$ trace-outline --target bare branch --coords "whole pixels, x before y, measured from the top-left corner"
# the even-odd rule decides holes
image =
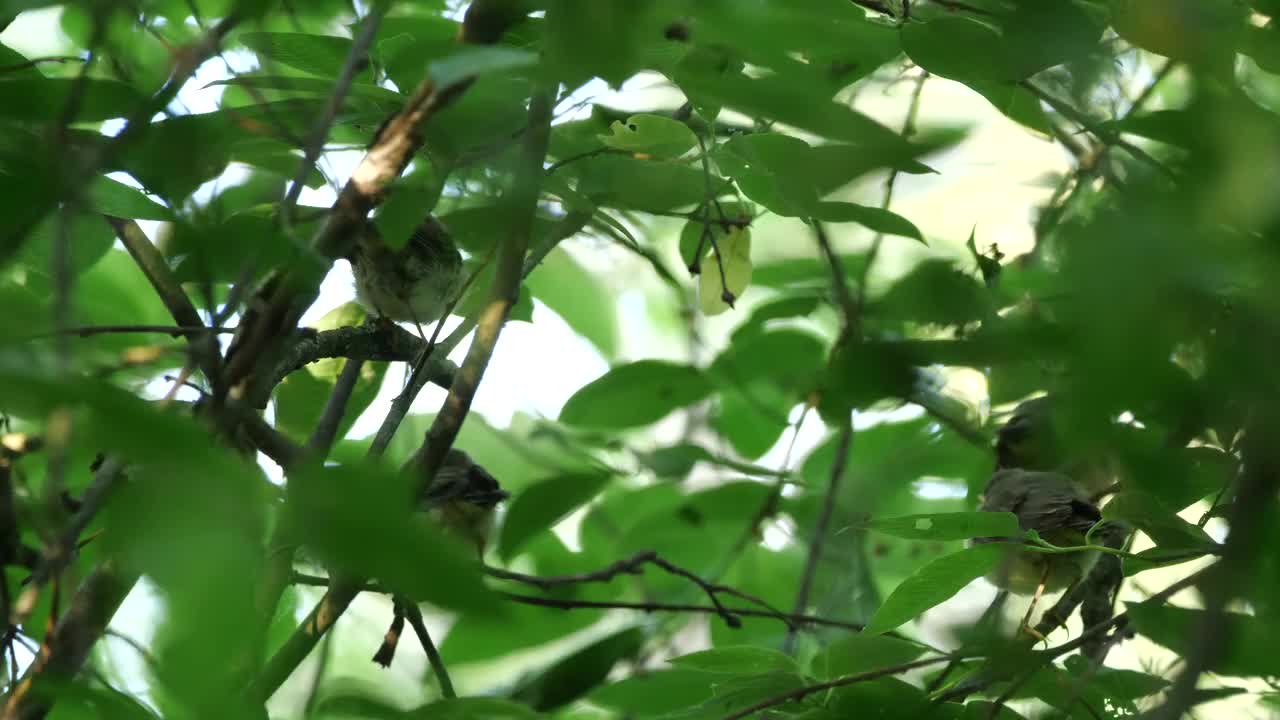
[[[441,693],[446,698],[457,698],[456,693],[444,662],[426,627],[422,614],[418,607],[410,601],[404,601],[404,611],[427,656],[433,672],[441,686]]]
[[[306,140],[303,157],[298,169],[290,183],[281,214],[286,230],[292,227],[296,210],[296,204],[307,176],[314,167],[322,151],[330,129],[356,76],[368,63],[368,51],[374,40],[382,20],[391,5],[387,0],[379,0],[372,4],[352,42],[352,46],[345,60],[322,112],[315,122]]]
[[[925,667],[954,659],[954,656],[944,655],[882,668],[839,678],[826,682],[802,687],[790,692],[769,698],[746,708],[724,716],[721,720],[738,720],[767,709],[799,700],[811,694],[884,677],[901,674],[917,668]]]
[[[839,432],[830,479],[819,516],[812,535],[804,569],[793,607],[793,614],[804,613],[828,532],[831,518],[838,502],[840,487],[846,468],[853,438],[852,422],[846,419]],[[790,628],[783,645],[784,652],[790,653],[794,646],[796,633],[794,628]]]

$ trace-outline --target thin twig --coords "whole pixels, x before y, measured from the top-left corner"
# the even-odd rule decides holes
[[[1197,699],[1196,687],[1201,674],[1212,668],[1230,649],[1231,638],[1222,629],[1227,605],[1252,579],[1260,549],[1267,546],[1267,517],[1280,484],[1280,456],[1272,445],[1280,419],[1274,415],[1273,397],[1264,397],[1252,411],[1256,415],[1246,429],[1242,448],[1243,470],[1228,519],[1230,529],[1220,561],[1209,568],[1199,585],[1204,607],[1202,617],[1191,630],[1188,651],[1184,656],[1184,667],[1165,697],[1164,703],[1150,714],[1151,720],[1176,720],[1194,705]]]
[[[164,85],[134,112],[129,115],[122,130],[114,137],[86,156],[78,167],[63,176],[61,193],[57,200],[74,204],[86,185],[94,178],[125,149],[139,139],[151,125],[152,118],[164,109],[204,62],[217,52],[222,40],[244,17],[236,10],[231,12],[200,38],[191,44],[178,49],[174,54],[175,65]],[[0,245],[0,265],[4,264],[21,246],[30,232],[43,218],[43,213],[32,213],[29,220],[13,225]]]
[[[307,451],[315,457],[321,458],[326,457],[333,443],[346,412],[348,402],[359,380],[364,361],[357,359],[349,359],[345,363],[318,422],[307,444]]]
[[[1091,133],[1104,143],[1124,149],[1133,156],[1154,168],[1171,180],[1177,180],[1178,176],[1167,166],[1137,146],[1125,140],[1116,132],[1096,122],[1090,117],[1067,102],[1059,99],[1040,88],[1029,80],[1025,80],[1018,84],[1030,92],[1038,99],[1062,115]]]
[[[374,40],[382,20],[390,6],[389,0],[378,0],[371,5],[352,41],[350,49],[323,109],[315,121],[305,142],[303,157],[289,185],[280,216],[287,231],[291,229],[295,219],[296,205],[307,176],[311,172],[323,150],[325,140],[357,74],[368,64],[368,51]]]
[[[714,614],[719,615],[723,610],[738,616],[774,619],[789,625],[808,625],[840,628],[859,633],[865,628],[864,624],[837,620],[814,615],[794,613],[790,614],[750,608],[729,607],[721,608],[711,605],[651,602],[607,601],[596,601],[524,595],[516,593],[502,592],[502,596],[514,602],[530,605],[564,610],[581,609],[620,609],[647,612],[685,612]]]
[[[115,484],[123,474],[124,463],[115,457],[108,457],[96,471],[93,481],[85,492],[80,507],[54,543],[46,549],[42,561],[33,573],[27,585],[14,603],[10,622],[15,625],[22,625],[30,616],[46,583],[58,575],[74,557],[82,533],[104,505]]]
[[[485,572],[492,577],[532,585],[544,590],[563,585],[608,582],[622,574],[640,574],[644,565],[652,564],[671,574],[688,580],[701,588],[728,626],[736,628],[742,623],[719,600],[719,594],[729,595],[757,605],[771,612],[777,617],[786,619],[787,615],[760,598],[728,586],[708,581],[699,576],[664,559],[656,551],[643,551],[594,572],[559,576],[533,576],[486,566]]]
[[[207,333],[222,334],[233,334],[237,329],[233,327],[182,326],[140,324],[134,325],[101,325],[66,327],[61,330],[35,334],[14,338],[12,342],[26,342],[45,339],[61,335],[85,337],[107,334],[162,334],[174,337],[199,335]]]
[[[440,654],[427,629],[420,609],[410,601],[405,601],[404,611],[427,656],[430,665],[441,687],[441,694],[448,699],[456,699],[457,695],[446,667]]]
[[[381,643],[372,658],[373,662],[385,668],[390,667],[394,660],[402,634],[405,621],[404,605],[400,598],[395,598],[393,605],[393,617]],[[326,636],[326,641],[333,636]]]
[[[125,573],[111,560],[98,565],[84,581],[46,640],[46,648],[27,669],[26,673],[10,693],[2,714],[5,720],[35,720],[43,718],[59,695],[53,688],[61,687],[60,682],[69,682],[82,667],[92,647],[101,636],[111,618],[137,580],[137,576]]]
[[[0,66],[0,73],[7,73],[19,71],[32,68],[40,64],[51,63],[69,63],[73,62],[82,63],[88,63],[87,58],[76,56],[47,56],[30,59],[24,62]]]
[[[104,219],[112,228],[179,327],[188,328],[205,326],[202,318],[174,275],[163,257],[138,224],[133,220],[104,215]],[[212,333],[199,342],[190,339],[192,355],[209,381],[216,389],[220,381],[220,367],[217,344]]]
[[[1036,654],[1041,664],[1047,664],[1064,655],[1088,644],[1101,636],[1113,631],[1119,632],[1129,621],[1127,613],[1120,613],[1106,621],[1085,629],[1076,638]],[[972,679],[963,680],[954,687],[934,697],[934,702],[939,703],[962,699],[974,693],[982,690],[1007,677],[988,668]],[[1200,582],[1213,566],[1209,566],[1189,575],[1174,583],[1145,600],[1143,604],[1162,604],[1179,592]],[[1035,638],[1028,638],[1026,642],[1034,644]]]
[[[824,498],[823,504],[811,538],[805,565],[793,607],[793,614],[800,614],[806,608],[833,514],[838,501],[841,484],[848,461],[853,439],[853,430],[852,423],[846,419],[839,432],[829,483]],[[796,633],[794,628],[789,628],[783,644],[783,651],[789,653],[794,649]]]
[[[434,478],[463,423],[510,312],[518,296],[524,259],[532,234],[537,202],[541,189],[542,171],[550,136],[553,92],[543,89],[535,92],[530,103],[528,130],[523,139],[520,160],[506,204],[511,213],[510,234],[499,252],[490,298],[480,313],[474,338],[441,410],[425,435],[423,444],[412,461],[417,471],[415,497],[423,496]]]
[[[838,306],[841,312],[842,323],[841,340],[850,333],[856,331],[856,319],[859,313],[859,303],[850,291],[841,261],[834,251],[823,223],[816,219],[812,221],[815,238],[831,272],[831,282]]]
[[[511,601],[524,604],[563,610],[584,609],[618,609],[648,612],[682,612],[719,614],[719,609],[712,605],[683,604],[677,603],[582,600],[528,595],[503,591],[501,595]],[[860,633],[865,627],[863,623],[850,622],[808,614],[791,614],[752,608],[726,607],[727,611],[737,616],[773,619],[788,624],[832,627]],[[333,581],[329,578],[294,572],[290,577],[292,584],[317,587],[328,587]],[[390,589],[376,583],[365,583],[358,591],[386,594],[393,594]]]
[[[882,668],[839,678],[831,681],[805,686],[786,693],[768,698],[744,709],[725,715],[721,720],[739,720],[764,710],[800,700],[809,695],[853,684],[904,673],[911,670],[936,664],[953,659],[952,655],[944,655]]]

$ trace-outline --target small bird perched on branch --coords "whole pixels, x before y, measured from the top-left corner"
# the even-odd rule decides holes
[[[1010,512],[1017,517],[1020,529],[1037,531],[1041,538],[1056,546],[1076,546],[1085,544],[1085,535],[1093,525],[1102,519],[1101,513],[1081,487],[1070,477],[1059,473],[1005,468],[994,473],[984,490],[981,511]],[[1043,592],[1055,592],[1066,588],[1083,578],[1097,559],[1097,552],[1079,552],[1058,554],[1025,551],[1011,554],[1008,560],[987,578],[994,584],[1016,594],[1040,596]]]
[[[420,503],[421,508],[429,511],[448,532],[476,546],[482,555],[492,528],[494,511],[498,504],[510,496],[503,490],[495,477],[477,463],[464,451],[452,447],[445,456],[444,462]]]
[[[1084,545],[1088,531],[1103,518],[1096,499],[1114,485],[1114,473],[1107,454],[1065,444],[1054,422],[1055,401],[1047,396],[1022,402],[996,436],[996,469],[981,497],[980,510],[1015,514],[1021,530],[1034,530],[1050,544],[1066,547]],[[1096,550],[1054,554],[1025,550],[1011,553],[1005,562],[988,576],[988,580],[1003,590],[1034,597],[1021,625],[1025,628],[1041,594],[1070,588],[1088,576],[1100,557]],[[993,542],[998,538],[978,538],[974,542]]]
[[[360,237],[349,258],[355,280],[356,298],[370,312],[390,320],[412,322],[419,326],[439,319],[460,289],[462,278],[462,258],[447,228],[433,216],[429,216],[416,229],[400,249],[391,249],[371,223]]]

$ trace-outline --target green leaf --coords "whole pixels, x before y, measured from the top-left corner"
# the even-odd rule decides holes
[[[506,73],[534,65],[537,61],[537,55],[531,52],[514,48],[499,46],[465,48],[447,57],[432,62],[429,67],[429,72],[436,85],[442,88],[449,88],[465,80],[487,74]]]
[[[173,323],[173,319],[159,299],[152,287],[128,253],[118,249],[112,249],[77,280],[77,287],[73,300],[78,321],[90,325],[150,324],[167,325]],[[103,346],[122,350],[136,343],[136,338],[119,336],[94,339]]]
[[[707,397],[712,388],[706,376],[696,368],[658,360],[645,360],[613,368],[603,376],[581,388],[565,403],[559,419],[567,424],[598,429],[623,429],[647,425],[664,417],[671,411]]]
[[[1017,3],[1012,14],[1000,20],[1001,49],[1007,66],[1013,72],[1015,80],[1024,79],[1053,66],[1080,62],[1095,54],[1102,54],[1099,42],[1106,25],[1101,12],[1092,10],[1084,3],[1069,2],[1053,3]]]
[[[426,513],[417,511],[410,492],[415,479],[406,473],[392,473],[373,463],[312,467],[290,476],[288,508],[304,542],[329,564],[360,577],[377,578],[392,589],[412,599],[468,612],[494,612],[498,602],[482,581],[472,548],[466,548],[459,540],[447,535]]]
[[[589,692],[606,679],[612,668],[618,661],[629,658],[639,651],[643,643],[644,635],[639,628],[630,628],[605,637],[559,661],[515,690],[511,697],[526,703],[538,711],[548,711],[564,706]]]
[[[295,92],[315,97],[329,98],[334,92],[334,80],[330,78],[320,78],[293,76],[261,75],[242,75],[235,77],[211,82],[205,87],[224,86],[251,88],[259,90],[275,90]],[[348,90],[349,97],[371,100],[389,107],[403,102],[403,97],[398,93],[376,85],[364,83],[353,83]]]
[[[571,88],[595,75],[616,88],[640,68],[641,45],[660,42],[662,30],[654,8],[645,3],[601,3],[594,0],[561,0],[548,8],[544,38],[548,67]]]
[[[125,218],[162,221],[171,219],[172,215],[170,210],[146,197],[141,191],[105,176],[100,176],[91,181],[86,191],[88,204],[96,211],[108,215]]]
[[[709,673],[735,675],[750,675],[777,672],[799,673],[799,669],[794,659],[783,653],[767,648],[747,646],[717,648],[693,653],[672,658],[668,662],[677,667]]]
[[[995,310],[989,290],[971,274],[958,269],[950,260],[931,259],[920,263],[875,301],[878,314],[910,322],[949,325],[963,325],[985,319]]]
[[[712,361],[709,371],[721,385],[740,386],[765,379],[782,390],[797,396],[806,394],[812,389],[815,377],[822,368],[827,341],[810,332],[794,328],[782,328],[750,335],[736,340]]]
[[[711,686],[714,696],[699,706],[665,716],[663,720],[709,720],[742,711],[764,700],[796,691],[805,685],[805,679],[796,672],[771,672],[763,674],[747,676],[727,675],[717,677],[718,682]]]
[[[863,524],[866,528],[906,539],[948,541],[984,537],[1019,537],[1022,533],[1015,514],[1007,512],[985,512],[964,512],[917,515],[893,518],[873,519]]]
[[[610,127],[612,134],[600,137],[604,145],[623,151],[645,154],[659,160],[680,157],[697,145],[697,137],[686,124],[663,116],[652,114],[639,114],[631,116],[625,123],[616,120]]]
[[[883,633],[898,627],[948,599],[974,580],[994,570],[1009,550],[996,542],[974,546],[942,557],[929,563],[898,585],[868,622],[865,633]]]
[[[337,78],[351,50],[352,42],[349,38],[299,33],[275,32],[248,32],[236,36],[240,43],[269,61],[275,61],[310,74],[327,78]],[[366,70],[357,76],[367,82],[371,75]]]
[[[736,344],[746,337],[762,333],[770,321],[791,318],[812,316],[824,299],[820,295],[795,293],[796,294],[769,301],[756,306],[749,318],[734,332],[734,343]],[[756,268],[754,274],[758,274],[761,268]]]
[[[1220,70],[1234,58],[1234,51],[1247,25],[1250,13],[1243,5],[1232,0],[1131,0],[1116,5],[1111,16],[1112,27],[1119,36],[1135,46],[1173,59]]]
[[[736,109],[750,116],[772,119],[835,140],[867,146],[877,146],[897,156],[911,157],[912,147],[895,132],[844,104],[832,102],[828,93],[821,88],[793,82],[793,78],[778,75],[754,78],[739,73],[721,74],[698,68],[686,66],[678,70],[675,80],[686,93],[694,93],[703,99]]]
[[[1269,634],[1269,624],[1258,617],[1236,613],[1224,613],[1218,616],[1210,616],[1206,611],[1149,603],[1128,605],[1127,612],[1138,632],[1149,639],[1183,656],[1196,651],[1195,644],[1206,623],[1212,623],[1213,631],[1221,637],[1225,654],[1207,669],[1220,674],[1244,677],[1273,675],[1275,671],[1274,647]]]
[[[866,407],[887,398],[905,398],[909,396],[918,376],[907,354],[895,345],[876,343],[847,343],[834,349],[820,385],[822,391],[819,408],[825,418],[836,419],[846,417],[848,409]]]
[[[130,115],[142,105],[144,98],[133,86],[117,81],[90,77],[84,78],[82,83],[77,78],[36,78],[24,75],[6,78],[0,75],[0,117],[37,122],[48,122],[61,116],[67,108],[67,103],[75,92],[79,98],[75,122],[96,122]]]
[[[927,245],[926,241],[917,227],[907,219],[889,210],[859,205],[846,202],[823,202],[818,205],[815,214],[816,219],[834,222],[853,222],[879,233],[908,237]]]
[[[899,678],[890,676],[866,682],[856,683],[837,688],[832,693],[826,704],[836,718],[858,716],[863,708],[883,709],[879,716],[887,720],[952,720],[952,708],[947,704],[932,703],[923,690]]]
[[[641,717],[649,717],[671,713],[702,703],[712,692],[704,673],[691,670],[672,669],[654,671],[636,675],[597,689],[587,699],[592,703],[625,715]]]
[[[1006,63],[1002,37],[997,29],[983,21],[961,14],[947,14],[931,19],[927,22],[905,23],[901,30],[903,49],[912,60],[930,73],[966,84],[975,80],[986,82],[1011,82],[1020,79],[1017,72]]]
[[[1258,67],[1269,73],[1280,74],[1280,27],[1273,23],[1266,28],[1252,27],[1245,28],[1245,37],[1241,50],[1250,56],[1257,63]]]
[[[576,189],[597,205],[659,213],[702,204],[707,197],[707,181],[702,169],[675,162],[645,161],[615,154],[586,158],[566,166],[559,172],[577,178]],[[711,183],[711,194],[718,197],[729,191],[729,185],[723,178],[713,177]]]
[[[597,274],[589,271],[576,261],[572,254],[561,248],[555,248],[529,277],[525,284],[535,297],[563,318],[567,324],[596,347],[607,359],[616,355],[619,332],[613,292],[601,282]]]
[[[870,671],[878,668],[894,666],[913,661],[924,653],[925,647],[899,638],[880,635],[856,634],[838,639],[825,648],[811,663],[812,672],[821,678],[828,679]]]
[[[502,526],[499,544],[499,553],[504,560],[510,561],[530,538],[538,533],[549,529],[576,509],[592,499],[611,480],[609,475],[571,475],[552,478],[535,483],[516,495],[511,502]]]
[[[982,21],[965,16],[947,14],[923,23],[906,23],[901,31],[904,50],[918,65],[934,74],[963,83],[984,96],[1000,111],[1016,121],[1043,132],[1048,132],[1048,125],[1038,101],[1026,90],[1014,84],[1027,76],[1029,67],[1010,59],[1010,50],[1000,31]]]
[[[1157,545],[1166,550],[1185,549],[1208,551],[1217,547],[1217,543],[1201,528],[1182,519],[1169,509],[1155,496],[1136,490],[1126,490],[1116,495],[1105,507],[1103,517],[1127,521],[1150,536]]]
[[[812,149],[804,140],[778,133],[755,133],[735,137],[715,150],[714,155],[719,166],[734,179],[748,197],[780,215],[792,217],[808,217],[817,210],[819,193],[808,167]]]
[[[71,244],[70,250],[72,271],[77,275],[89,269],[102,259],[111,248],[116,238],[112,228],[99,214],[88,212],[74,214],[71,220],[70,232]],[[24,246],[19,260],[26,265],[28,272],[35,272],[46,276],[51,272],[52,250],[64,219],[55,213],[46,217],[32,232]]]
[[[772,447],[788,426],[788,413],[799,400],[785,393],[773,383],[767,380],[755,380],[731,387],[722,388],[719,392],[719,404],[711,425],[728,440],[735,452],[746,458],[758,458]]]
[[[451,663],[462,664],[487,661],[552,643],[580,632],[600,621],[604,615],[603,610],[583,609],[566,612],[557,609],[518,604],[510,604],[503,608],[502,621],[496,622],[491,614],[465,612],[451,628],[440,647],[441,654]],[[600,564],[575,569],[584,573],[599,569]]]
[[[722,239],[707,249],[707,254],[702,260],[699,282],[699,306],[704,315],[713,316],[727,311],[749,286],[752,269],[750,228],[729,228]]]
[[[414,710],[412,717],[421,720],[534,720],[541,715],[524,705],[497,698],[469,697],[439,700]]]

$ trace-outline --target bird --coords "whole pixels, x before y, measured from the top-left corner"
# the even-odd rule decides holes
[[[1090,530],[1103,521],[1097,499],[1114,487],[1115,469],[1108,454],[1088,445],[1083,448],[1064,442],[1054,418],[1059,405],[1052,396],[1042,396],[1019,403],[1008,421],[997,431],[995,469],[980,498],[981,511],[1014,513],[1021,531],[1033,530],[1044,540],[1059,547],[1084,546]],[[1035,635],[1027,624],[1042,594],[1070,589],[1089,575],[1099,558],[1099,552],[1091,550],[1051,554],[1030,549],[1013,551],[986,577],[994,586],[1015,594],[1033,596],[1019,628]],[[976,538],[975,543],[1000,541],[1008,538]]]
[[[451,447],[431,484],[419,501],[419,509],[429,512],[445,531],[457,538],[474,545],[482,557],[493,523],[494,513],[497,505],[510,497],[493,475],[474,461],[467,452]]]
[[[995,471],[983,492],[980,510],[990,512],[1009,512],[1015,514],[1021,531],[1034,530],[1046,541],[1060,547],[1085,545],[1086,533],[1103,518],[1101,512],[1082,487],[1070,477],[1060,473],[1008,468]],[[1026,550],[1012,553],[987,577],[993,584],[1014,594],[1038,596],[1045,592],[1054,592],[1067,588],[1085,576],[1098,557],[1094,551],[1052,554]],[[993,542],[997,538],[979,538],[977,542]]]
[[[1026,470],[1056,472],[1066,475],[1087,492],[1095,503],[1099,497],[1114,488],[1117,473],[1115,460],[1091,439],[1080,438],[1078,433],[1065,433],[1057,420],[1061,412],[1060,405],[1052,395],[1046,395],[1024,401],[1017,406],[1006,423],[997,431],[995,447],[997,470],[1014,468]]]
[[[440,318],[461,288],[463,260],[455,243],[445,224],[430,214],[412,233],[402,247],[394,249],[387,244],[371,222],[361,234],[348,257],[355,281],[356,300],[370,313],[386,320],[412,322],[419,328]]]

